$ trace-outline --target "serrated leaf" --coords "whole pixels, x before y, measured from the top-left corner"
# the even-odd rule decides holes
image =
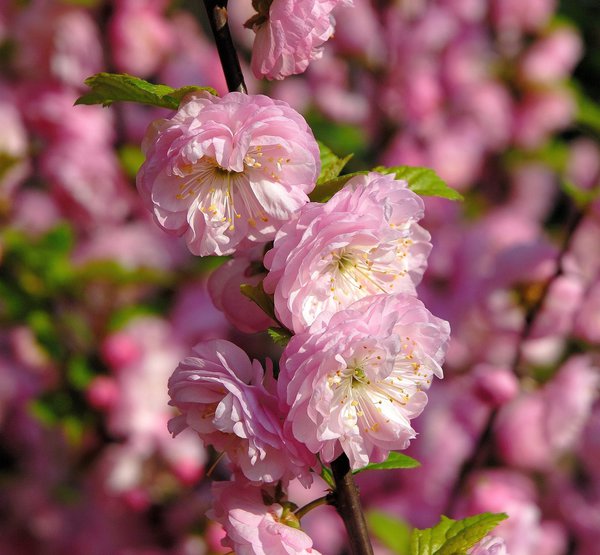
[[[268,333],[272,340],[278,345],[284,347],[288,344],[292,336],[291,332],[284,328],[278,328],[272,327],[268,329]]]
[[[414,192],[422,196],[434,196],[444,198],[451,200],[463,200],[463,196],[458,192],[447,185],[432,169],[422,167],[404,166],[389,167],[378,166],[373,171],[385,174],[394,174],[396,178],[407,181],[409,188]]]
[[[98,73],[86,79],[85,84],[92,90],[77,99],[75,105],[87,105],[100,104],[104,106],[108,106],[115,102],[135,102],[175,110],[179,107],[182,98],[190,92],[204,90],[216,95],[215,90],[210,87],[188,86],[177,89],[161,84],[153,84],[139,78],[130,75],[124,74]]]
[[[353,157],[352,153],[343,158],[338,157],[331,149],[321,142],[317,140],[319,148],[321,163],[321,171],[317,182],[317,186],[330,180],[338,176],[347,163]]]
[[[425,530],[415,529],[411,537],[410,549],[410,555],[462,555],[482,539],[503,520],[509,517],[503,513],[482,513],[458,521],[442,516],[440,523],[433,527]]]
[[[384,546],[399,555],[407,555],[410,543],[410,528],[405,522],[380,511],[372,510],[367,512],[366,517],[368,525],[374,537]]]
[[[263,311],[275,321],[278,321],[274,311],[274,304],[273,297],[267,294],[264,290],[261,281],[256,287],[248,284],[240,284],[240,292],[247,297],[260,307]]]
[[[415,468],[420,466],[420,462],[413,458],[404,454],[392,451],[384,462],[380,463],[372,463],[353,472],[354,475],[367,470],[379,470],[402,469]]]

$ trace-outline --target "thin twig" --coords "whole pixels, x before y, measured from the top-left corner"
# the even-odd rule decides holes
[[[210,26],[214,36],[217,49],[229,91],[234,91],[247,93],[247,89],[235,47],[233,43],[228,24],[227,0],[204,0]]]
[[[319,506],[333,503],[333,493],[328,493],[327,495],[323,496],[312,501],[308,503],[302,507],[296,510],[294,514],[299,520],[309,512],[313,509]]]
[[[342,519],[346,528],[349,540],[350,551],[352,555],[372,555],[373,553],[366,522],[360,502],[359,493],[354,481],[347,456],[343,454],[331,463],[335,484],[335,489],[333,503]]]

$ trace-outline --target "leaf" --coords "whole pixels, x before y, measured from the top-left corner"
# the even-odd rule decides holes
[[[331,198],[334,194],[344,187],[345,184],[352,178],[359,175],[364,175],[370,173],[367,171],[359,171],[334,178],[322,183],[315,188],[309,196],[310,200],[314,202],[325,202]]]
[[[353,153],[343,158],[340,158],[334,154],[332,150],[320,141],[318,141],[318,144],[320,152],[321,166],[321,171],[317,182],[317,186],[330,180],[338,176],[347,163],[353,156]]]
[[[285,328],[278,328],[272,327],[268,329],[268,333],[271,338],[274,342],[276,344],[283,347],[287,346],[292,336],[291,332]]]
[[[135,102],[175,110],[179,107],[182,98],[190,92],[204,90],[216,95],[216,91],[210,87],[188,86],[176,89],[160,84],[156,85],[139,78],[130,75],[124,74],[98,73],[86,79],[85,84],[90,87],[91,91],[83,95],[76,100],[75,105],[87,105],[100,104],[108,106],[115,102]]]
[[[331,490],[335,489],[335,481],[333,475],[333,474],[330,468],[322,464],[321,469],[321,476],[325,482],[333,489]]]
[[[415,529],[412,534],[410,545],[410,555],[465,555],[467,550],[472,547],[488,534],[500,522],[509,517],[503,513],[484,513],[456,521],[443,516],[440,522],[432,528],[423,530]]]
[[[265,292],[262,285],[261,281],[256,287],[248,284],[240,284],[240,292],[247,297],[260,307],[263,311],[275,321],[278,321],[274,311],[274,304],[273,297]]]
[[[396,178],[407,181],[409,188],[414,192],[422,196],[434,196],[444,198],[451,200],[463,200],[463,196],[455,190],[449,187],[432,169],[420,167],[404,166],[389,167],[378,166],[373,171],[385,174],[394,174]]]
[[[375,510],[367,511],[366,517],[368,525],[374,537],[384,546],[399,555],[407,555],[410,544],[410,530],[408,525],[403,521],[393,517],[383,512]]]
[[[367,470],[379,470],[400,469],[415,468],[420,466],[420,462],[409,456],[397,452],[391,451],[385,462],[379,463],[372,463],[353,472],[354,475]]]
[[[600,185],[597,186],[591,189],[584,189],[579,187],[570,181],[565,180],[561,182],[561,187],[564,193],[569,196],[580,209],[584,209],[594,201],[600,197]]]
[[[600,104],[586,96],[581,88],[578,84],[572,84],[572,90],[575,96],[577,106],[577,110],[575,118],[576,122],[587,127],[596,133],[600,133]]]

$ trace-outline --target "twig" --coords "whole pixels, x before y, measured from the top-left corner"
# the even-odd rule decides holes
[[[350,551],[352,555],[373,555],[373,550],[370,541],[366,522],[361,505],[358,490],[355,484],[347,456],[343,454],[332,462],[331,466],[335,483],[335,488],[333,504],[344,522],[349,539]]]
[[[323,496],[312,501],[308,503],[302,507],[296,510],[294,514],[300,520],[304,516],[310,511],[315,508],[322,505],[329,504],[333,504],[333,493],[328,493],[327,495]]]
[[[234,91],[247,93],[247,89],[235,47],[233,43],[228,24],[227,0],[204,0],[204,2],[212,32],[214,36],[217,49],[229,91]]]

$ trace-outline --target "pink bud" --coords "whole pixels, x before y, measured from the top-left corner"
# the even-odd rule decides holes
[[[498,407],[510,401],[518,394],[519,388],[519,384],[515,375],[510,369],[503,367],[496,367],[486,364],[480,364],[474,368],[473,373],[475,392],[479,398],[493,407]]]
[[[95,408],[104,410],[109,409],[115,405],[119,397],[119,390],[116,381],[112,378],[105,376],[97,376],[90,384],[86,392],[86,397],[91,406]]]
[[[142,353],[139,346],[132,337],[125,333],[117,333],[106,338],[102,345],[101,350],[103,358],[112,369],[119,370],[136,362],[141,357]]]

